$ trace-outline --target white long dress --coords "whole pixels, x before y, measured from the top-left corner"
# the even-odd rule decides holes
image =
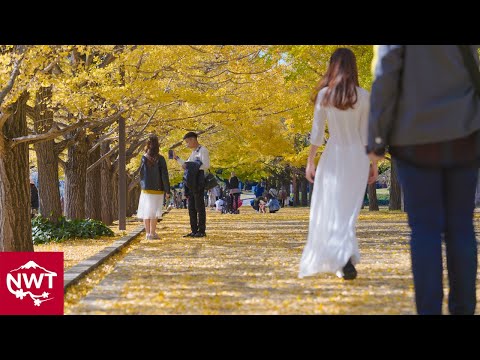
[[[319,273],[333,273],[340,277],[344,276],[342,269],[350,257],[354,265],[358,263],[360,259],[356,234],[356,224],[365,193],[369,170],[369,160],[365,150],[367,142],[369,102],[369,93],[364,89],[357,87],[358,100],[353,109],[342,110],[332,107],[324,107],[320,105],[325,89],[320,91],[315,104],[314,117],[310,140],[311,144],[319,146],[323,144],[325,125],[328,118],[329,138],[316,170],[310,212],[310,221],[307,242],[301,258],[299,277],[309,276]]]

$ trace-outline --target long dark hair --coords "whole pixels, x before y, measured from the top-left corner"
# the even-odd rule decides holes
[[[315,103],[320,90],[326,87],[327,89],[321,103],[322,106],[333,106],[341,110],[345,110],[349,108],[353,108],[358,99],[356,86],[359,86],[358,73],[355,54],[349,48],[338,48],[331,54],[329,65],[326,73],[316,86],[311,98],[312,102]]]
[[[146,154],[145,155],[147,159],[147,164],[152,167],[159,156],[159,146],[158,137],[155,135],[150,135],[146,146],[145,149]]]

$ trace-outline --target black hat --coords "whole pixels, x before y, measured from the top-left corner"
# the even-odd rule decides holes
[[[183,140],[187,139],[188,138],[192,138],[192,137],[196,139],[197,138],[197,134],[194,132],[189,132],[185,134],[183,138]]]

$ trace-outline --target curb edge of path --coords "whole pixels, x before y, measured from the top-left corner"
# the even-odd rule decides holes
[[[141,233],[144,231],[144,224],[140,225],[130,233],[128,235],[124,236],[117,240],[111,245],[104,248],[94,255],[71,267],[71,268],[64,272],[64,294],[68,288],[75,284],[85,276],[103,263],[113,255],[119,252]],[[168,210],[163,213],[163,215],[167,214],[170,211]]]

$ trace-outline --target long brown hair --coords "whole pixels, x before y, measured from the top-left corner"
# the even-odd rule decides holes
[[[349,48],[338,48],[331,54],[329,65],[326,73],[316,86],[311,98],[312,102],[315,103],[320,90],[326,87],[327,89],[321,103],[322,106],[333,106],[341,110],[345,110],[349,108],[353,108],[358,99],[356,86],[359,86],[358,73],[355,54]]]
[[[159,155],[159,144],[158,137],[155,135],[150,135],[146,145],[145,150],[146,154],[145,155],[147,159],[147,163],[149,166],[153,166]]]

